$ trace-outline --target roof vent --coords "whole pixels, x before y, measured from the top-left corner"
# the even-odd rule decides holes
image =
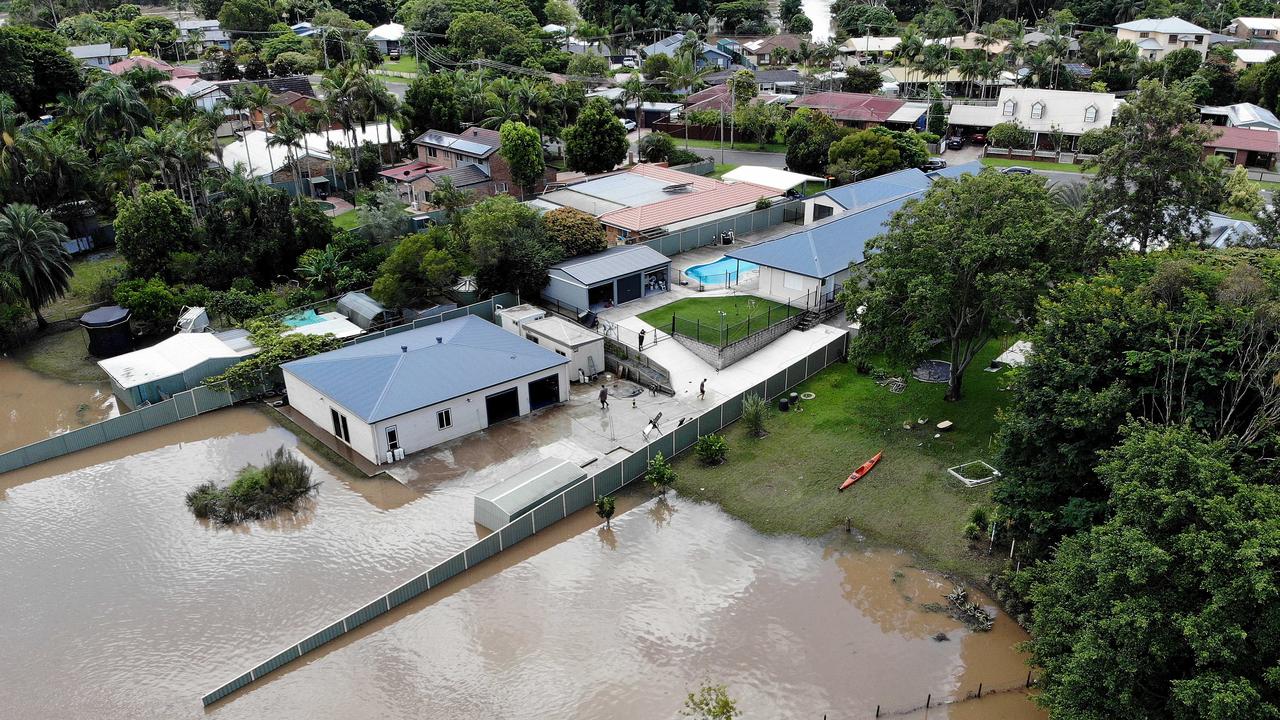
[[[436,338],[437,344],[442,344],[443,340],[443,339],[441,336],[437,336]]]
[[[407,353],[408,348],[407,345],[402,345],[401,348],[403,353]]]

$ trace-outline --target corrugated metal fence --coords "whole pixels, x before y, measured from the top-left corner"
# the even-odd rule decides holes
[[[519,295],[507,292],[496,295],[490,299],[425,318],[421,318],[413,322],[391,327],[379,332],[370,333],[356,337],[348,344],[357,344],[411,330],[470,315],[478,316],[497,325],[496,314],[497,309],[512,307],[520,303]]]
[[[690,448],[700,436],[718,431],[741,417],[744,397],[754,394],[773,399],[845,356],[847,336],[841,337],[763,381],[660,437],[621,461],[604,469],[538,506],[534,510],[386,594],[358,607],[341,619],[290,646],[204,696],[201,701],[207,706],[260,679],[284,665],[347,633],[578,511],[591,507],[597,497],[613,493],[643,476],[648,462],[658,452],[670,458]]]
[[[669,257],[699,247],[713,244],[719,241],[720,234],[731,230],[738,236],[743,236],[753,232],[758,232],[786,221],[797,222],[803,217],[803,200],[790,200],[781,202],[777,201],[768,208],[753,211],[744,214],[707,223],[642,243]]]
[[[239,398],[228,390],[201,386],[173,395],[170,399],[52,437],[0,454],[0,473],[11,471],[70,453],[120,439],[195,416],[202,413],[232,405]]]

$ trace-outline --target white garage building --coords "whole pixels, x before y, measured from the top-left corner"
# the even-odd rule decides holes
[[[381,464],[567,399],[569,388],[569,359],[508,332],[480,318],[469,316],[376,339],[282,365],[290,406],[374,463]]]

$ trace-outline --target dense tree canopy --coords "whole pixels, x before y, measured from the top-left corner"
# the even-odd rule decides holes
[[[1242,719],[1280,716],[1280,691],[1276,679],[1280,648],[1275,630],[1280,624],[1280,489],[1256,467],[1236,468],[1238,462],[1254,463],[1236,454],[1227,440],[1211,441],[1186,426],[1129,425],[1121,445],[1104,454],[1096,475],[1109,492],[1105,523],[1064,540],[1051,559],[1031,569],[1023,579],[1034,605],[1031,648],[1033,662],[1042,669],[1040,702],[1056,718],[1167,718]]]
[[[507,121],[500,128],[501,144],[500,153],[511,169],[513,180],[523,193],[533,192],[538,183],[544,178],[546,168],[540,133],[535,129],[521,122]]]
[[[614,114],[612,106],[607,100],[597,97],[590,100],[580,112],[577,122],[564,132],[568,165],[572,168],[590,175],[611,170],[624,160],[629,146],[626,137],[626,130]]]
[[[811,174],[821,172],[827,164],[829,149],[839,134],[839,129],[830,117],[818,111],[807,108],[801,108],[794,113],[785,126],[786,154],[787,166],[791,171]]]
[[[193,250],[194,219],[192,210],[171,189],[155,190],[148,184],[142,184],[133,197],[119,196],[116,201],[117,211],[115,222],[116,241],[120,254],[136,273],[143,276],[157,274],[170,280],[175,279],[169,274],[171,253]]]
[[[881,352],[912,365],[927,356],[941,338],[951,364],[947,399],[960,399],[962,375],[979,349],[998,334],[1011,330],[1019,319],[1034,314],[1037,301],[1050,282],[1062,277],[1067,260],[1076,250],[1069,216],[1057,207],[1046,190],[1044,178],[987,172],[936,182],[922,199],[910,202],[890,220],[886,233],[867,244],[866,260],[853,266],[844,291],[849,317],[859,317],[862,326],[852,351],[864,357]]]
[[[45,106],[55,102],[60,94],[75,94],[82,86],[79,63],[67,52],[61,39],[51,32],[29,27],[7,25],[0,28],[0,93],[9,95],[16,103],[18,109],[32,118],[38,117]]]

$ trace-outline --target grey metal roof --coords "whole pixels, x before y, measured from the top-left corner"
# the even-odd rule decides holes
[[[481,318],[470,316],[399,333],[287,363],[282,368],[370,424],[568,363],[568,359],[517,336]]]
[[[584,285],[590,286],[666,264],[670,264],[670,258],[645,245],[625,245],[611,248],[602,252],[565,261],[552,266],[550,273],[560,273]]]
[[[977,160],[929,172],[928,175],[931,179],[946,178],[957,178],[966,175],[977,174],[981,172],[984,167],[981,162]]]
[[[885,232],[887,221],[910,200],[925,195],[923,189],[866,209],[845,213],[803,231],[727,253],[725,256],[815,278],[825,278],[848,268],[851,263],[862,262],[865,258],[866,243]]]
[[[906,169],[831,189],[818,194],[829,198],[848,211],[857,211],[870,207],[926,189],[930,186],[930,179],[921,169]]]
[[[481,128],[470,128],[462,134],[456,134],[431,129],[414,140],[415,144],[429,145],[448,149],[452,151],[478,157],[487,157],[501,147],[500,136],[494,131]]]
[[[350,292],[340,298],[337,304],[339,310],[349,317],[353,314],[369,321],[377,320],[378,316],[386,312],[386,308],[366,294],[359,292]]]
[[[440,179],[447,177],[451,179],[454,186],[459,188],[471,185],[487,182],[490,178],[489,174],[479,165],[471,163],[456,167],[428,173],[424,176],[434,183],[438,183]]]

